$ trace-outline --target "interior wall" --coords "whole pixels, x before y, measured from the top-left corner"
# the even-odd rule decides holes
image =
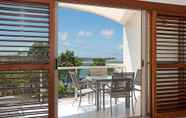
[[[123,29],[124,40],[123,51],[124,58],[123,59],[126,70],[126,71],[131,72],[131,71],[136,72],[138,68],[139,70],[141,67],[141,11],[136,11],[131,17],[128,21]]]

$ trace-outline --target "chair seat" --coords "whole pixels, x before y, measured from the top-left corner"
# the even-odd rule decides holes
[[[113,98],[120,98],[130,96],[130,90],[125,89],[127,90],[123,90],[122,88],[120,89],[112,90],[112,91],[111,93],[111,89],[107,89],[107,91],[106,92],[111,94],[109,95]]]
[[[125,92],[117,91],[119,92],[115,91],[117,92],[112,92],[111,95],[111,97],[115,98],[119,98],[123,97],[130,96],[130,93],[129,92]]]

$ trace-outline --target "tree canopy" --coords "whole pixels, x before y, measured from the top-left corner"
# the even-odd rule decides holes
[[[73,51],[71,51],[67,50],[66,52],[62,53],[60,57],[58,57],[58,61],[59,59],[58,64],[59,65],[64,67],[71,66],[78,66],[82,65],[82,60],[75,56]]]
[[[39,57],[39,56],[43,57],[47,57],[48,55],[48,44],[46,43],[34,43],[30,49],[29,50],[28,55],[31,56],[35,56]]]
[[[93,66],[105,66],[106,64],[106,60],[101,58],[95,58],[97,59],[93,59]]]

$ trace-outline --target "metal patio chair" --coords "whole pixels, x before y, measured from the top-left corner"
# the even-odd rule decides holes
[[[99,77],[97,78],[103,77],[103,78],[107,76],[108,76],[108,69],[106,68],[91,68],[90,71],[90,76],[95,77]],[[105,87],[104,89],[102,85],[106,84],[103,82],[101,83],[100,94],[101,92],[100,99],[100,104],[102,104],[101,99],[102,97],[103,101],[104,102],[105,102],[104,99],[105,94],[110,88],[108,90],[108,86],[107,88],[108,85],[106,85],[107,89],[105,90]],[[96,84],[93,80],[92,86],[91,86],[94,90],[96,88]],[[95,104],[97,102],[96,99],[97,96],[95,94]]]
[[[117,103],[117,99],[120,98],[125,98],[127,102],[126,101],[126,106],[129,106],[130,104],[130,99],[126,99],[129,98],[131,98],[132,102],[132,109],[133,107],[133,84],[134,76],[134,72],[125,72],[121,73],[113,73],[111,85],[110,98],[111,113],[112,115],[112,98],[115,98],[115,103]]]
[[[69,71],[69,75],[72,82],[73,86],[75,89],[75,95],[76,99],[78,97],[80,98],[79,102],[79,106],[81,106],[82,98],[83,96],[88,95],[88,99],[90,99],[90,95],[94,96],[93,95],[95,92],[95,90],[90,87],[91,83],[90,81],[86,80],[82,80],[80,81],[76,72],[74,71]]]

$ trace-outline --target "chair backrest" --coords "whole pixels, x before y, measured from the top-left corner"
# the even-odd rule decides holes
[[[105,76],[109,73],[107,73],[107,69],[105,68],[94,68],[90,69],[90,76]]]
[[[112,97],[118,97],[116,96],[122,97],[123,95],[123,97],[127,95],[129,95],[133,88],[134,72],[126,72],[122,73],[113,73],[111,87],[111,93]]]
[[[123,72],[123,78],[126,79],[134,80],[135,73],[133,72]]]
[[[141,85],[141,79],[142,73],[141,69],[138,69],[136,73],[135,79],[134,80],[134,84],[137,85]]]
[[[74,71],[69,71],[69,75],[73,85],[76,89],[80,89],[80,82],[78,78],[77,73]]]

